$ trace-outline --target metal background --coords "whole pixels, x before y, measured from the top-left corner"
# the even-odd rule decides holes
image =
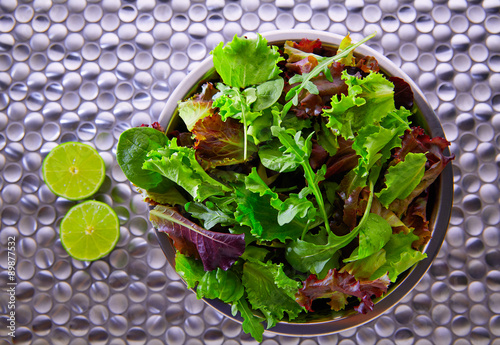
[[[107,345],[256,344],[252,338],[242,332],[240,325],[208,307],[185,288],[166,261],[147,218],[147,207],[125,178],[114,158],[117,139],[126,128],[156,121],[172,89],[221,41],[229,41],[234,34],[296,28],[330,31],[343,35],[350,31],[354,41],[377,30],[378,36],[368,44],[400,66],[420,87],[439,117],[456,158],[454,164],[455,199],[447,238],[432,267],[413,292],[389,312],[359,328],[334,335],[308,338],[288,337],[265,333],[264,345],[435,344],[500,344],[500,189],[500,3],[494,0],[474,1],[457,0],[375,1],[352,0],[344,2],[320,0],[233,1],[215,0],[201,1],[39,0],[30,1],[0,0],[0,211],[1,215],[0,250],[0,338],[0,345],[13,343],[4,324],[7,311],[7,237],[17,236],[16,344]],[[121,238],[116,249],[106,258],[89,264],[73,260],[65,253],[58,238],[59,221],[74,203],[54,196],[41,180],[41,162],[53,146],[65,141],[80,141],[94,145],[106,162],[107,178],[95,198],[111,205],[120,216]]]

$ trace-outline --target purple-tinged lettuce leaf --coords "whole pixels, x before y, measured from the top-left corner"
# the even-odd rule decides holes
[[[432,236],[429,227],[429,222],[427,219],[426,212],[428,196],[428,193],[422,193],[424,194],[416,198],[410,205],[402,220],[405,225],[410,228],[413,228],[413,234],[417,235],[419,239],[413,242],[412,247],[417,250],[421,249],[428,242]]]
[[[178,103],[179,115],[184,122],[188,130],[191,131],[197,122],[202,119],[215,113],[212,107],[212,101],[205,101],[190,99]]]
[[[411,109],[414,103],[413,92],[409,84],[401,78],[392,76],[394,77],[389,77],[389,81],[391,81],[394,85],[394,92],[395,107],[398,109],[402,107],[407,109]]]
[[[195,139],[195,143],[196,157],[205,169],[220,166],[232,165],[244,162],[244,136],[242,124],[236,120],[229,118],[223,121],[219,115],[215,115],[204,117],[197,122],[192,129]],[[250,142],[247,146],[249,156],[257,151],[256,146]]]
[[[379,297],[387,292],[387,288],[390,282],[385,276],[375,280],[358,280],[352,275],[345,271],[341,273],[334,269],[330,271],[324,279],[317,279],[316,275],[310,275],[308,279],[303,282],[303,286],[296,295],[296,300],[301,306],[305,307],[308,311],[312,311],[312,304],[314,300],[323,298],[330,299],[329,304],[333,310],[338,311],[344,309],[348,299],[351,295],[358,298],[362,301],[359,306],[354,308],[359,312],[364,314],[373,309],[373,305],[372,297]]]
[[[205,271],[211,271],[219,267],[224,270],[229,269],[232,265],[243,253],[245,249],[245,244],[244,235],[221,233],[209,231],[201,227],[184,217],[173,208],[157,205],[154,209],[150,211],[150,220],[155,228],[159,231],[167,233],[172,240],[175,247],[182,254],[198,258],[202,261]]]
[[[427,161],[424,174],[420,182],[407,198],[402,200],[396,199],[389,205],[389,209],[399,216],[405,213],[412,201],[428,188],[438,177],[450,161],[454,159],[454,155],[446,156],[444,151],[448,147],[449,143],[446,139],[439,137],[431,138],[425,134],[423,128],[415,127],[410,130],[406,131],[402,139],[402,146],[395,151],[391,165],[397,164],[397,162],[403,160],[409,152],[426,154]]]

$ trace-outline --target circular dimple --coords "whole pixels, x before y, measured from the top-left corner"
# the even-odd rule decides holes
[[[473,42],[479,42],[483,40],[487,35],[487,33],[483,26],[479,25],[474,25],[469,28],[469,29],[467,33]],[[494,36],[496,40],[499,37]],[[492,46],[493,50],[495,50],[494,47],[495,45]]]
[[[115,14],[113,13],[109,13],[105,15],[104,15],[101,21],[101,27],[106,31],[114,31],[119,27],[120,23],[119,17]]]
[[[21,44],[23,43],[16,45],[13,49],[12,53],[12,57],[17,61],[25,61],[30,57],[31,49],[28,44]]]
[[[151,31],[154,27],[155,23],[155,20],[153,16],[149,14],[145,13],[144,13],[140,15],[139,16],[136,21],[136,25],[139,30],[145,32]]]
[[[456,95],[456,91],[452,83],[443,83],[437,87],[437,93],[439,98],[444,101],[450,101],[454,99]]]
[[[21,5],[16,8],[14,15],[17,22],[22,23],[28,23],[33,18],[34,12],[33,8],[27,5]]]
[[[176,345],[180,345],[185,343],[186,335],[184,331],[181,327],[175,326],[174,327],[170,327],[166,332],[165,336],[168,344]],[[205,335],[206,337],[206,332]]]
[[[496,34],[500,33],[500,17],[495,15],[493,16],[489,16],[484,23],[485,27],[488,32],[492,34]]]
[[[301,22],[305,22],[309,20],[312,16],[313,13],[312,8],[304,4],[300,4],[293,7],[293,15],[295,19]],[[357,16],[360,17],[362,22],[361,24],[362,26],[364,21],[361,16]],[[354,31],[358,31],[360,30],[356,30]]]
[[[89,61],[93,61],[97,60],[101,53],[101,49],[97,43],[91,42],[84,45],[82,51],[82,56],[85,60]]]
[[[241,7],[239,5],[235,4],[227,4],[227,5],[223,7],[223,14],[226,19],[230,21],[236,21],[240,19],[243,12]]]
[[[469,54],[473,61],[478,62],[484,62],[488,58],[489,54],[487,47],[482,44],[475,44],[471,46],[469,50]]]
[[[189,26],[190,22],[189,18],[186,15],[182,14],[177,14],[171,19],[170,26],[171,24],[173,30],[180,32],[182,32],[186,30]]]
[[[450,26],[452,30],[456,33],[464,33],[469,27],[469,23],[466,17],[462,15],[456,15],[451,18],[450,22]]]
[[[114,336],[123,336],[128,328],[127,325],[127,319],[124,317],[120,315],[113,315],[109,320],[108,328],[110,333]]]
[[[129,61],[133,59],[136,53],[136,49],[134,45],[126,42],[117,47],[117,55],[120,60],[125,61]]]
[[[120,8],[118,12],[118,15],[121,21],[128,23],[129,23],[135,20],[138,14],[138,11],[134,6],[130,5],[125,5]]]
[[[82,99],[89,101],[94,100],[97,96],[99,92],[99,90],[96,84],[92,82],[86,82],[80,87],[79,94]]]
[[[2,14],[4,15],[0,16],[0,31],[4,33],[10,32],[14,27],[16,22],[14,18],[10,15],[6,14]]]

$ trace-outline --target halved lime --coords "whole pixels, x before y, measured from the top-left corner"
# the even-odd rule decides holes
[[[91,196],[96,193],[104,181],[105,175],[105,168],[104,161],[97,151],[89,145],[77,142],[67,142],[59,145],[52,149],[43,162],[42,169],[43,179],[51,191],[55,194],[70,200],[81,200]]]
[[[70,209],[62,220],[60,226],[60,237],[62,245],[70,256],[76,259],[84,261],[93,261],[101,258],[109,254],[116,245],[119,239],[119,220],[117,215],[113,209],[108,205],[102,202],[91,200],[80,203],[74,206]]]

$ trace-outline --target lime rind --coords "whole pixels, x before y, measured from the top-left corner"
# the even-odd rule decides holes
[[[42,175],[45,182],[49,189],[56,195],[71,200],[80,200],[88,198],[98,191],[105,179],[105,166],[104,161],[97,151],[89,145],[77,142],[66,142],[55,147],[45,158],[42,165]],[[69,168],[72,164],[78,166],[80,173],[76,175],[70,173]]]
[[[119,220],[115,211],[108,205],[102,202],[93,200],[89,200],[76,205],[72,207],[61,221],[60,232],[61,243],[66,251],[72,258],[83,261],[95,261],[109,254],[114,248],[118,242],[120,233],[119,228]],[[91,234],[86,234],[86,229],[93,226],[93,230]]]

